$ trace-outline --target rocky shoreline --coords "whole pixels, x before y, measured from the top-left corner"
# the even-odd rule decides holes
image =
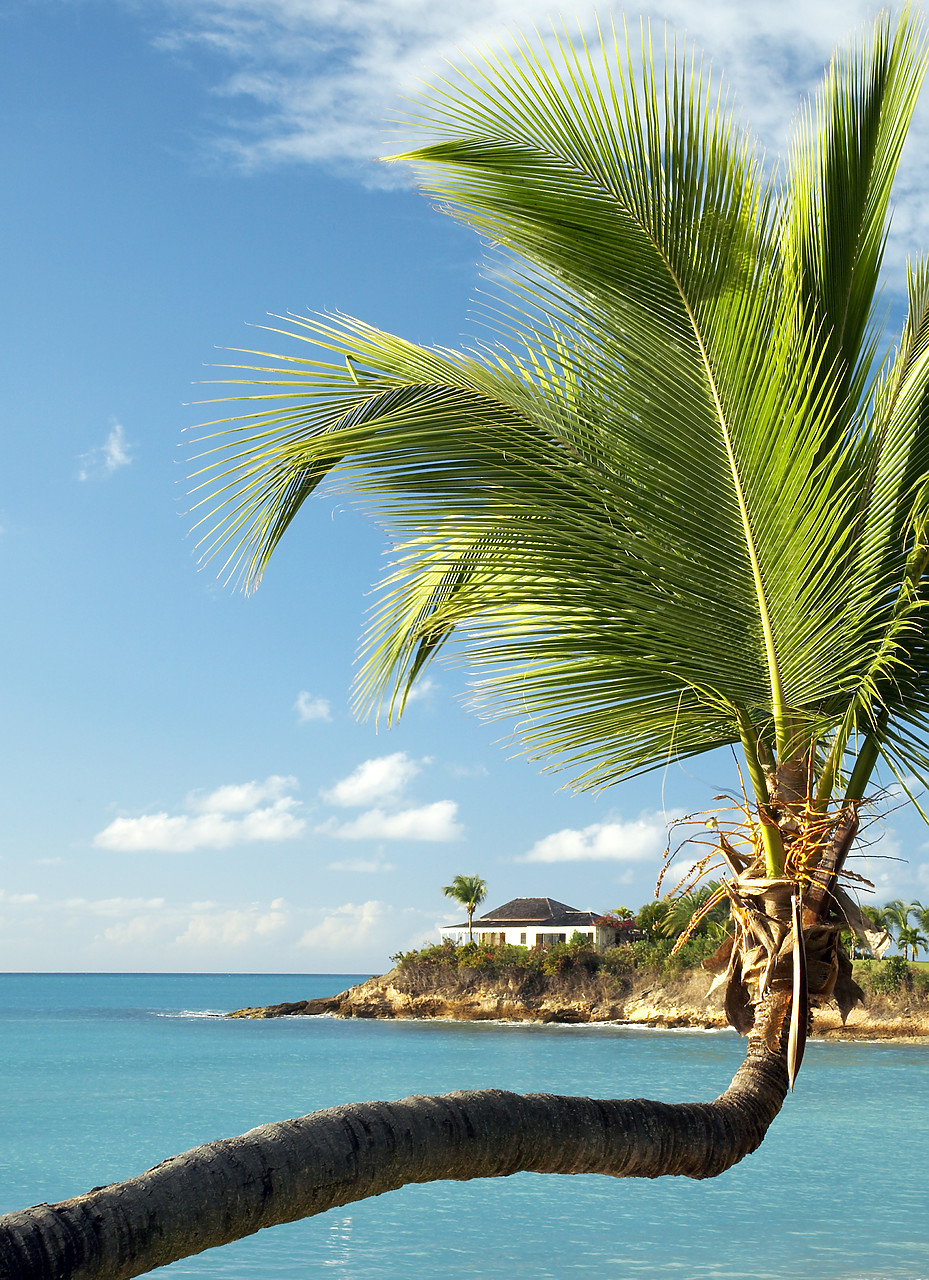
[[[673,1029],[723,1029],[727,1026],[719,992],[707,997],[711,976],[698,969],[672,977],[638,973],[621,981],[602,974],[527,980],[519,975],[491,977],[477,972],[397,968],[330,997],[234,1011],[227,1017],[260,1019],[293,1016],[327,1016],[384,1019],[436,1019],[584,1024],[597,1023]],[[895,995],[867,995],[865,1005],[854,1009],[843,1026],[837,1007],[816,1011],[812,1034],[825,1039],[929,1041],[929,1004],[903,990]]]

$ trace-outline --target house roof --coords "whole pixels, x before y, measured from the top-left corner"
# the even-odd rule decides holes
[[[532,927],[571,928],[593,925],[598,917],[595,912],[579,910],[551,898],[516,898],[474,920],[473,929],[478,930],[499,928]],[[460,925],[446,926],[446,928],[467,928],[467,921]]]
[[[521,919],[544,921],[568,912],[576,912],[576,909],[551,898],[516,898],[495,909],[487,912],[478,919],[482,921],[507,921]]]

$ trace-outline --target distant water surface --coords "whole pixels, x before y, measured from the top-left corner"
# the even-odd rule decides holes
[[[742,1043],[731,1033],[652,1032],[622,1028],[358,1021],[323,1018],[232,1022],[212,1015],[235,1008],[331,995],[367,975],[0,974],[0,1211],[63,1198],[140,1172],[175,1152],[264,1123],[348,1101],[483,1087],[680,1101],[709,1099],[724,1089],[742,1057]],[[812,1042],[796,1088],[760,1150],[717,1180],[640,1180],[522,1175],[507,1179],[410,1187],[176,1263],[156,1274],[232,1280],[306,1280],[323,1275],[339,1280],[483,1280],[659,1276],[692,1280],[929,1280],[929,1046]]]

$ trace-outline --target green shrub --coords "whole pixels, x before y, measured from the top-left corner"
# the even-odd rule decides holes
[[[666,937],[657,936],[636,941],[630,945],[635,959],[636,968],[643,968],[662,972],[667,966],[674,941]]]
[[[446,940],[441,943],[408,952],[398,952],[389,958],[402,969],[413,966],[440,967],[456,968],[458,966],[457,949],[452,942]]]
[[[706,933],[696,932],[681,947],[679,951],[673,956],[669,955],[664,966],[672,972],[679,972],[685,969],[701,967],[704,960],[714,955],[721,943],[722,939]]]
[[[613,975],[622,976],[631,975],[635,968],[635,956],[631,945],[625,944],[608,948],[600,957],[600,970]]]
[[[870,989],[876,994],[893,994],[903,989],[908,990],[912,988],[913,980],[908,963],[902,956],[896,955],[870,967]]]
[[[717,948],[718,941],[699,931],[671,958],[673,939],[658,934],[596,952],[588,936],[575,932],[567,942],[543,949],[508,944],[494,945],[475,941],[456,946],[449,941],[394,955],[390,958],[400,968],[468,970],[492,974],[504,974],[516,972],[541,973],[550,976],[571,973],[594,975],[599,972],[616,976],[629,976],[637,969],[676,973],[689,967],[696,967]]]
[[[542,972],[548,975],[554,975],[568,972],[574,969],[577,956],[576,949],[572,949],[569,943],[558,943],[542,951]]]
[[[463,945],[457,949],[458,967],[468,969],[481,969],[494,970],[494,959],[496,948],[483,943],[471,942]]]
[[[659,899],[648,902],[641,907],[635,918],[636,927],[644,934],[646,939],[650,941],[660,936],[660,927],[669,910],[668,903],[664,900]]]

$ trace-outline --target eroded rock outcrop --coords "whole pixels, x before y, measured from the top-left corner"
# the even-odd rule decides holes
[[[381,1018],[444,1018],[462,1021],[496,1020],[570,1023],[619,1022],[669,1027],[695,1026],[720,1027],[726,1024],[719,999],[706,1000],[709,977],[698,972],[662,982],[603,974],[546,975],[517,973],[492,977],[477,971],[399,968],[328,998],[235,1011],[230,1017],[251,1018],[329,1014],[342,1017]]]
[[[414,967],[397,968],[330,997],[234,1011],[231,1018],[264,1018],[329,1015],[347,1018],[438,1018],[462,1021],[526,1021],[568,1023],[614,1023],[665,1028],[716,1029],[726,1027],[721,992],[707,998],[711,975],[696,969],[674,977],[637,972],[630,975],[571,973],[553,976],[517,972],[494,976],[478,971]],[[826,1038],[865,1039],[929,1039],[929,1009],[923,1001],[902,991],[894,996],[869,996],[864,1007],[854,1009],[843,1026],[838,1009],[826,1008],[816,1011],[813,1033]]]

